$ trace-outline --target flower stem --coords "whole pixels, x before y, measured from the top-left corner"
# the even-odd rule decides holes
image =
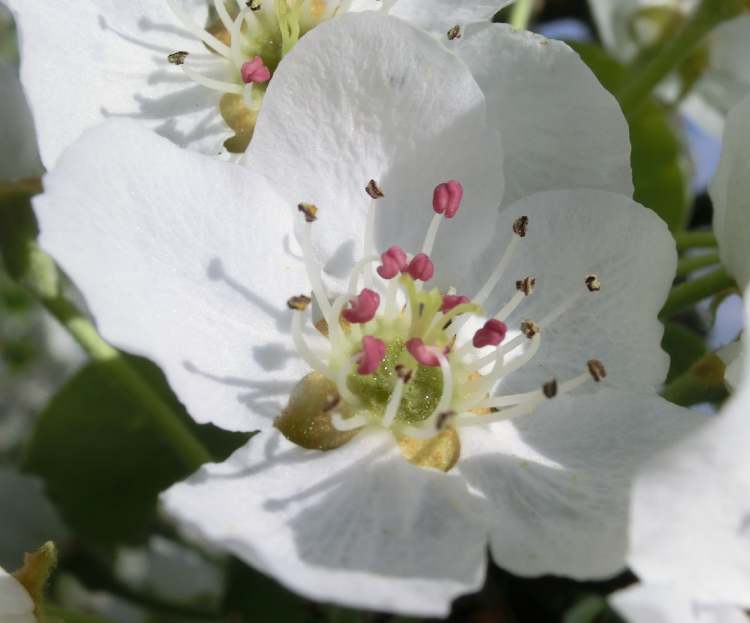
[[[734,279],[728,274],[725,268],[721,267],[705,275],[680,284],[673,287],[660,314],[660,318],[668,318],[688,308],[699,301],[723,290],[736,286]]]
[[[674,235],[678,251],[683,251],[692,248],[696,248],[715,247],[719,245],[713,232],[709,231],[682,231],[680,232],[675,232]]]
[[[514,30],[527,30],[530,21],[533,5],[533,0],[516,0],[511,13],[510,24]]]
[[[676,273],[677,277],[685,277],[694,271],[709,266],[715,265],[720,263],[720,259],[718,253],[711,252],[685,256],[678,261]]]
[[[702,0],[694,13],[665,44],[652,60],[643,68],[632,68],[630,75],[624,82],[622,87],[617,95],[626,116],[634,112],[660,82],[687,59],[693,50],[713,28],[719,24],[736,16],[743,10],[743,0]]]

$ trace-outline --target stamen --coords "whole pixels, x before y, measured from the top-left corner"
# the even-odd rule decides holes
[[[441,354],[437,353],[435,349],[425,345],[422,339],[416,337],[409,340],[404,344],[409,353],[421,364],[428,367],[437,367],[441,365],[440,360]]]
[[[185,61],[189,55],[189,52],[185,51],[178,51],[168,55],[168,62],[175,65],[183,65]]]
[[[331,421],[332,426],[339,432],[346,432],[366,426],[369,422],[369,418],[362,414],[359,414],[346,419],[339,413],[337,412],[332,414]]]
[[[429,256],[424,253],[420,253],[414,256],[406,269],[406,273],[410,275],[414,280],[425,281],[425,282],[431,279],[434,273],[434,266]]]
[[[312,289],[313,294],[329,327],[332,327],[334,322],[338,322],[338,318],[333,318],[331,305],[327,297],[326,292],[321,279],[320,270],[313,258],[311,237],[312,229],[312,223],[317,219],[317,207],[311,204],[300,203],[297,208],[304,214],[307,225],[304,227],[303,234],[302,246],[304,262],[306,270]]]
[[[352,370],[355,364],[359,363],[360,355],[356,355],[353,357],[349,358],[348,362],[341,366],[336,376],[336,383],[340,396],[342,396],[345,402],[351,406],[357,405],[360,401],[358,397],[349,389],[347,382],[348,377]]]
[[[334,376],[332,372],[328,367],[310,348],[304,339],[303,328],[303,321],[304,311],[294,311],[292,318],[292,337],[296,350],[306,363],[314,370],[333,380]]]
[[[397,308],[397,297],[399,286],[399,280],[393,280],[388,283],[386,294],[386,304],[384,314],[384,321],[388,323],[392,321],[396,316],[398,311]]]
[[[362,324],[368,322],[373,319],[380,304],[380,295],[371,289],[365,288],[353,299],[349,301],[351,307],[343,310],[342,315],[346,321],[352,324]]]
[[[518,242],[519,237],[513,237],[504,252],[499,262],[482,287],[472,300],[479,305],[483,305],[496,286],[511,260],[513,254]]]
[[[490,319],[478,330],[474,334],[472,341],[474,348],[482,348],[489,345],[493,346],[497,346],[504,340],[507,333],[507,324],[495,319]]]
[[[382,421],[382,426],[386,428],[390,428],[396,417],[400,404],[404,390],[405,382],[402,378],[398,377],[396,380],[394,387],[388,402],[386,408]]]
[[[245,4],[251,11],[255,12],[260,10],[262,6],[261,1],[259,0],[246,0]]]
[[[193,70],[185,64],[181,65],[181,67],[186,76],[195,82],[207,88],[224,93],[231,93],[239,95],[243,95],[243,85],[216,80],[203,75]]]
[[[437,214],[433,216],[427,231],[422,247],[422,254],[430,254],[432,251],[439,227],[443,219],[442,215]]]
[[[543,383],[542,392],[547,399],[552,399],[557,395],[558,391],[558,383],[556,379],[552,379],[544,384]]]
[[[226,30],[231,32],[232,28],[232,20],[227,10],[225,5],[224,0],[214,0],[214,6],[217,13],[222,23]]]
[[[442,313],[446,313],[459,305],[467,304],[471,301],[467,298],[469,297],[458,295],[447,294],[443,296],[442,303],[440,310]]]
[[[301,311],[305,311],[311,302],[311,298],[303,294],[294,296],[288,299],[287,304],[288,308],[294,310]]]
[[[533,338],[537,334],[541,331],[541,327],[532,320],[526,320],[521,323],[520,329],[523,334],[529,339]]]
[[[241,28],[246,10],[241,10],[235,19],[228,28],[230,39],[230,48],[233,61],[236,67],[242,67],[245,56],[241,48],[242,37],[241,36]]]
[[[241,73],[242,79],[245,84],[254,83],[261,84],[267,82],[271,76],[270,70],[265,65],[262,58],[260,56],[256,56],[252,59],[244,63],[241,68]]]
[[[256,111],[260,110],[262,101],[260,95],[254,87],[254,83],[249,83],[244,85],[242,96],[243,102],[248,110],[252,111]]]
[[[597,383],[604,379],[607,375],[606,371],[600,360],[592,359],[587,362],[587,367],[590,374],[593,379]]]
[[[448,219],[452,219],[458,211],[463,195],[463,187],[459,181],[452,180],[436,185],[433,194],[433,209],[437,215],[443,215]]]
[[[532,276],[528,276],[516,281],[516,289],[520,292],[526,296],[528,296],[532,293],[534,288],[536,284],[536,279]]]
[[[590,292],[595,292],[600,291],[601,287],[601,283],[598,277],[599,276],[595,274],[591,274],[586,277],[585,282],[587,287]]]
[[[366,266],[371,263],[378,262],[381,258],[376,255],[371,255],[363,258],[355,264],[352,270],[348,286],[348,291],[351,297],[356,293],[357,284],[360,275]]]
[[[382,190],[374,179],[370,179],[365,189],[367,193],[372,199],[376,199],[384,197],[384,194]]]
[[[208,46],[216,52],[231,61],[231,50],[214,36],[200,27],[192,20],[191,16],[182,9],[178,4],[178,0],[166,0],[167,3],[171,10],[185,28],[196,36]]]
[[[390,279],[405,271],[408,265],[408,261],[406,253],[398,246],[392,246],[380,256],[382,264],[375,271],[384,279]]]
[[[524,215],[515,220],[513,224],[513,230],[515,234],[522,238],[526,236],[528,227],[529,220],[527,216]]]
[[[386,349],[384,342],[379,339],[372,336],[366,336],[362,338],[362,353],[360,357],[357,372],[361,375],[366,375],[374,373],[379,368],[381,363],[385,357]]]
[[[462,34],[461,33],[461,29],[460,25],[455,25],[447,31],[447,38],[452,41],[458,38],[461,38]]]
[[[307,223],[311,223],[317,220],[318,207],[313,204],[309,203],[299,203],[297,207],[299,211],[303,214]]]

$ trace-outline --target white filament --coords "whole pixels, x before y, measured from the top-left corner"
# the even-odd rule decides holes
[[[331,305],[327,297],[326,292],[321,279],[319,267],[313,258],[311,237],[312,227],[312,223],[305,223],[303,234],[303,256],[307,274],[312,287],[313,293],[324,317],[329,327],[332,326],[334,320],[332,313]]]
[[[339,432],[348,432],[364,426],[369,423],[369,418],[361,414],[345,419],[340,413],[337,412],[332,414],[331,421],[332,426]]]
[[[294,311],[292,319],[292,336],[295,347],[299,354],[310,367],[332,380],[334,379],[332,372],[314,352],[310,348],[304,338],[303,331],[303,320],[304,312],[300,311]]]
[[[444,217],[440,214],[435,214],[432,219],[427,231],[422,248],[422,253],[429,255],[432,251],[436,238],[439,227]]]
[[[184,64],[180,67],[186,76],[195,82],[207,88],[224,93],[231,93],[239,95],[242,95],[244,90],[243,85],[216,80],[203,75],[191,69],[186,65]]]
[[[181,8],[178,4],[178,0],[166,0],[169,7],[174,14],[183,25],[183,26],[216,52],[231,61],[231,49],[214,36],[206,31],[195,23],[190,15]]]
[[[393,391],[389,399],[382,421],[382,426],[386,428],[390,428],[396,417],[403,393],[405,384],[403,379],[397,377]]]

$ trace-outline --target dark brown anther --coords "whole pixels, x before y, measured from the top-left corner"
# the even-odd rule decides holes
[[[413,370],[401,364],[395,365],[395,371],[397,375],[405,384],[409,382],[412,378]]]
[[[318,208],[314,204],[306,203],[299,203],[297,207],[299,211],[303,214],[307,223],[311,223],[317,221],[317,216]]]
[[[326,401],[322,409],[323,412],[328,412],[336,408],[341,402],[341,398],[339,394],[335,393],[336,394],[331,394],[326,397]]]
[[[527,216],[522,216],[514,221],[513,226],[513,230],[515,234],[522,238],[526,236],[527,232],[528,224],[529,220]]]
[[[521,323],[520,330],[526,337],[530,339],[532,338],[542,330],[535,322],[530,320],[526,320]]]
[[[455,25],[447,32],[447,36],[450,41],[454,40],[462,37],[460,25]]]
[[[587,289],[591,292],[596,292],[600,291],[601,287],[601,283],[598,277],[599,276],[595,274],[591,274],[586,277],[585,282]]]
[[[182,65],[185,61],[189,54],[187,51],[178,51],[168,55],[168,62],[175,65]]]
[[[247,0],[245,4],[251,11],[255,12],[261,9],[261,1],[259,0]]]
[[[592,359],[587,362],[587,366],[588,370],[592,377],[595,382],[599,382],[607,376],[606,371],[601,361],[594,359]]]
[[[536,279],[532,276],[528,276],[524,278],[516,281],[516,290],[523,292],[527,296],[532,293],[536,283]]]
[[[439,431],[443,430],[449,422],[451,420],[455,417],[456,413],[450,410],[441,413],[437,416],[436,423],[436,429]]]
[[[298,295],[292,297],[288,299],[287,304],[288,308],[292,310],[301,311],[305,311],[311,302],[311,298],[305,295]]]
[[[374,199],[378,199],[384,197],[384,193],[374,179],[371,179],[366,186],[365,190],[370,197]]]
[[[553,379],[543,384],[542,391],[544,395],[547,399],[552,399],[557,395],[558,391],[558,384],[556,379]]]

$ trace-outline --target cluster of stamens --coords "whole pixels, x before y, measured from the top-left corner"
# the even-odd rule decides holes
[[[213,0],[213,6],[227,42],[223,41],[208,29],[198,25],[186,11],[179,6],[179,0],[166,0],[172,11],[186,29],[194,35],[214,53],[228,62],[233,69],[237,81],[231,82],[210,77],[195,68],[188,61],[189,52],[177,51],[168,56],[169,62],[180,67],[188,78],[205,87],[222,93],[239,95],[249,111],[257,111],[260,107],[264,89],[258,89],[271,79],[271,70],[260,52],[272,49],[268,54],[273,66],[293,47],[303,32],[299,15],[305,0],[265,0],[273,6],[273,14],[263,6],[262,0],[236,0],[237,10],[230,13],[224,0]]]
[[[374,251],[373,233],[377,201],[385,195],[373,179],[364,189],[371,198],[362,259],[353,266],[346,291],[333,298],[328,295],[312,253],[311,235],[319,214],[317,207],[302,202],[298,207],[304,218],[303,253],[313,296],[301,295],[290,298],[287,305],[294,313],[292,328],[295,347],[311,368],[333,382],[338,393],[330,408],[332,426],[342,433],[370,425],[392,429],[397,435],[430,440],[449,426],[495,422],[530,413],[543,402],[570,392],[589,381],[600,382],[607,376],[603,364],[594,358],[586,362],[583,374],[564,381],[552,379],[537,390],[517,394],[493,395],[493,391],[503,379],[529,363],[539,350],[544,330],[585,296],[599,292],[601,285],[598,275],[582,275],[579,289],[539,320],[524,320],[512,338],[505,320],[535,291],[536,279],[530,275],[515,278],[516,293],[492,316],[486,317],[483,306],[503,277],[519,244],[526,238],[530,220],[524,215],[513,222],[513,237],[485,283],[472,298],[458,293],[452,288],[444,292],[424,287],[436,271],[431,255],[441,222],[454,217],[462,204],[463,188],[455,179],[440,184],[434,189],[432,205],[434,214],[420,251],[412,255],[397,245],[378,253]],[[306,341],[302,324],[314,298],[323,317],[330,347],[326,353],[315,352]],[[460,333],[472,316],[487,319],[460,345]]]

